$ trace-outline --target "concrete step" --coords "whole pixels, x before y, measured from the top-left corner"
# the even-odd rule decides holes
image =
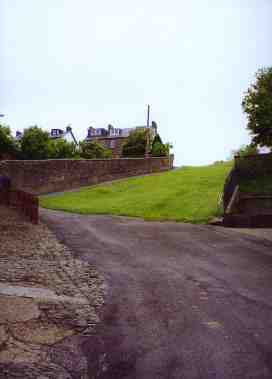
[[[218,217],[214,218],[210,221],[209,220],[209,225],[220,226],[224,225],[223,224],[223,218],[216,218]]]

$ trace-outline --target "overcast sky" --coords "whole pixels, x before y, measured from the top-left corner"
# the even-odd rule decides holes
[[[146,123],[146,105],[151,103],[151,119],[156,121],[163,140],[173,142],[176,164],[200,165],[227,158],[232,150],[249,141],[245,118],[240,107],[243,93],[252,81],[257,68],[272,65],[272,0],[102,0],[0,0],[0,112],[6,115],[3,120],[11,126],[13,131],[35,124],[47,129],[54,127],[64,128],[70,122],[77,137],[85,138],[88,126],[105,127],[110,123],[117,127],[130,127]]]

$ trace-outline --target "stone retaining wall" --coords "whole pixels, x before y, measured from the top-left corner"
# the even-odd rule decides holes
[[[30,192],[36,195],[66,190],[86,185],[90,185],[121,178],[165,171],[173,168],[173,155],[169,158],[164,157],[156,158],[149,158],[145,159],[141,158],[115,159],[93,160],[55,160],[19,161],[15,160],[11,161],[0,161],[0,175],[4,175],[9,176],[13,187]]]
[[[235,169],[237,173],[240,178],[250,178],[262,175],[272,175],[272,154],[271,153],[267,154],[252,155],[245,157],[238,157],[240,156],[235,157]]]
[[[224,211],[226,209],[236,185],[238,185],[244,180],[256,179],[258,177],[262,177],[266,175],[272,175],[272,154],[270,153],[268,154],[264,154],[252,155],[245,157],[236,156],[235,158],[234,167],[231,171],[225,182],[224,189]]]
[[[231,214],[227,214],[226,210],[233,192],[236,187],[244,181],[248,181],[266,176],[272,176],[272,153],[267,154],[261,154],[244,157],[235,156],[235,164],[233,169],[225,182],[224,191],[224,220],[223,222],[225,226],[240,227],[272,227],[272,195],[248,194],[244,193],[240,194],[238,202],[236,206],[236,211]]]

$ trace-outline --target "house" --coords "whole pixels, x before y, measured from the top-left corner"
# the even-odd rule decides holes
[[[131,132],[136,130],[143,129],[141,130],[148,129],[150,132],[152,140],[157,133],[157,124],[153,121],[151,127],[145,126],[138,126],[131,128],[123,128],[125,129],[118,128],[114,128],[110,123],[107,129],[103,128],[95,128],[91,126],[88,128],[88,132],[85,141],[96,141],[100,143],[111,150],[114,158],[121,157],[122,153],[122,146],[126,141]]]
[[[72,131],[72,129],[70,125],[68,125],[65,131],[61,129],[51,129],[50,136],[51,139],[64,139],[68,142],[72,142],[78,145],[77,141]]]
[[[78,145],[78,143],[72,131],[72,129],[70,125],[68,125],[65,131],[62,129],[51,129],[49,136],[52,139],[64,139],[68,142],[72,142]],[[18,141],[19,141],[22,139],[23,135],[23,133],[19,131],[16,131],[15,139]]]
[[[96,141],[100,143],[104,146],[112,150],[113,156],[113,157],[117,157],[121,156],[122,150],[122,146],[129,133],[125,133],[127,134],[125,135],[122,134],[122,129],[116,128],[109,124],[107,129],[103,128],[96,128],[92,127],[92,126],[88,128],[88,132],[85,141],[90,141],[88,142]]]
[[[15,140],[20,141],[22,139],[23,133],[19,131],[16,131]]]

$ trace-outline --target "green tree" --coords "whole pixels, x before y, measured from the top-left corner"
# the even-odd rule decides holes
[[[252,142],[256,145],[272,147],[272,67],[268,67],[259,70],[256,74],[256,81],[250,87],[245,94],[242,104],[243,109],[247,116],[248,122],[247,127],[250,131],[253,137]]]
[[[112,150],[108,149],[101,144],[95,141],[90,142],[86,141],[80,143],[80,149],[79,147],[80,157],[81,157],[85,159],[104,159],[111,158],[112,156]]]
[[[170,150],[172,147],[173,146],[169,143],[163,144],[159,134],[157,134],[154,138],[152,145],[152,148],[151,153],[153,157],[168,156],[169,156],[170,152]]]
[[[21,147],[23,158],[26,159],[36,160],[41,159],[46,159],[50,158],[50,140],[49,133],[36,126],[32,126],[25,130],[21,140]]]
[[[168,155],[166,146],[163,143],[157,142],[152,145],[152,149],[151,153],[153,157],[167,156]]]
[[[242,145],[238,150],[234,150],[231,155],[231,159],[232,159],[236,156],[240,156],[242,158],[252,155],[255,155],[259,153],[259,150],[257,146],[253,144],[248,144],[250,145]]]
[[[153,140],[152,145],[152,146],[156,143],[158,143],[156,142],[162,143],[162,140],[159,134],[156,134]]]
[[[0,125],[0,154],[13,154],[16,156],[17,156],[19,152],[18,150],[19,150],[13,137],[12,136],[9,126],[8,126],[1,124]]]
[[[49,141],[49,157],[52,159],[69,159],[76,158],[77,156],[76,145],[63,139],[58,139],[54,140]]]
[[[123,144],[122,149],[122,156],[127,157],[142,157],[145,155],[148,142],[149,138],[147,133],[150,131],[146,130],[136,129],[135,131],[131,132],[127,139],[127,141]]]

